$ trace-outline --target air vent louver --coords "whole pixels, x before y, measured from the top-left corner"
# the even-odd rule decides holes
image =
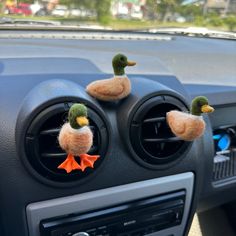
[[[213,170],[213,181],[216,182],[222,180],[226,180],[235,176],[236,176],[236,152],[234,151],[220,155],[219,154],[214,157]]]
[[[236,176],[236,127],[235,123],[234,125],[227,125],[221,126],[213,130],[213,136],[215,151],[215,155],[213,161],[213,181],[217,184],[218,181],[227,181]]]
[[[74,171],[68,174],[63,170],[57,168],[58,165],[64,161],[66,157],[66,153],[60,148],[57,138],[61,127],[67,120],[67,115],[69,108],[71,104],[67,104],[62,103],[50,107],[41,112],[37,117],[35,117],[28,130],[27,133],[25,145],[28,160],[31,165],[39,174],[48,179],[60,182],[66,182],[79,180],[84,177],[92,173],[94,169],[87,168],[85,172],[78,171]],[[95,164],[95,169],[100,165],[103,159],[106,152],[108,140],[108,136],[106,126],[103,121],[100,117],[96,112],[89,108],[88,109],[88,114],[90,122],[90,127],[94,135],[93,145],[90,150],[89,154],[98,154],[101,156]],[[77,160],[79,163],[79,158]]]
[[[130,135],[131,142],[135,151],[139,158],[146,163],[154,165],[165,164],[175,160],[179,158],[186,150],[190,143],[183,141],[178,138],[174,136],[166,122],[166,113],[172,110],[178,110],[187,111],[186,106],[182,102],[175,98],[168,96],[159,96],[151,99],[145,102],[137,111],[134,116],[133,120],[131,124]]]

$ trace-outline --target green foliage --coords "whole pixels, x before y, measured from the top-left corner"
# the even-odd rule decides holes
[[[24,3],[33,4],[34,2],[34,0],[18,0],[18,3]]]
[[[191,5],[178,5],[178,8],[177,6],[176,11],[182,16],[188,18],[193,19],[202,15],[202,8],[201,6]]]
[[[67,5],[69,7],[75,7],[88,9],[92,10],[95,9],[95,4],[96,0],[60,0],[60,4],[63,5]]]
[[[7,1],[4,0],[0,2],[0,13],[3,14],[5,9],[5,2]]]
[[[148,11],[152,13],[154,16],[153,12],[156,11],[158,15],[158,19],[163,22],[167,21],[170,17],[176,13],[186,18],[188,22],[193,22],[196,26],[200,26],[221,28],[226,26],[230,31],[232,31],[236,29],[236,16],[231,15],[224,18],[217,12],[212,10],[208,13],[204,15],[203,14],[203,7],[204,6],[191,4],[187,5],[181,5],[181,0],[147,0],[147,7]]]
[[[109,23],[110,19],[110,14],[111,0],[70,0],[60,0],[60,4],[69,6],[70,7],[76,7],[94,11],[95,12],[96,12],[98,22],[105,24]]]
[[[155,0],[147,0],[146,2],[147,16],[151,19],[156,19],[157,17],[157,1]]]
[[[177,6],[178,0],[160,0],[157,6],[157,9],[160,16],[160,20],[162,21],[166,21],[167,19],[168,14],[172,14],[174,13]]]
[[[206,22],[204,17],[202,16],[196,16],[194,19],[194,24],[195,22],[196,26],[206,26]]]
[[[218,26],[222,26],[223,24],[223,19],[217,14],[215,13],[213,13],[209,15],[208,18],[208,22],[210,25],[218,27]]]
[[[236,17],[231,15],[232,16],[226,16],[228,17],[224,18],[224,22],[226,26],[227,26],[230,31],[234,31],[234,30],[236,27]]]
[[[71,0],[60,0],[60,4],[62,5],[66,5],[69,6],[73,3],[72,2]]]
[[[202,6],[192,4],[186,5],[181,5],[182,1],[183,0],[147,0],[146,5],[146,6],[148,10],[151,15],[154,15],[154,11],[155,12],[159,14],[159,18],[161,21],[165,21],[166,16],[171,14],[177,13],[182,16],[188,18],[186,19],[192,20],[196,17],[201,16],[203,11],[202,8]]]
[[[207,14],[209,15],[201,16],[196,16],[194,20],[194,23],[198,26],[207,26],[205,27],[209,26],[218,27],[216,28],[221,27],[224,25],[224,21],[223,18],[217,15],[213,14]]]
[[[203,5],[187,4],[189,5],[180,5],[184,0],[146,0],[146,5],[144,9],[144,14],[146,17],[146,21],[141,21],[137,22],[132,20],[119,20],[111,19],[110,12],[111,2],[114,0],[59,0],[59,4],[68,6],[70,8],[79,8],[88,12],[88,13],[92,12],[91,17],[83,18],[74,17],[70,16],[68,18],[62,17],[60,21],[66,22],[73,21],[71,22],[84,21],[95,21],[95,20],[104,25],[108,24],[112,27],[116,28],[116,24],[117,25],[123,29],[134,28],[143,28],[147,27],[150,28],[155,26],[158,27],[169,25],[167,26],[188,26],[192,25],[213,28],[222,30],[227,28],[228,30],[232,31],[236,30],[236,15],[230,15],[222,17],[219,12],[212,11],[204,14]],[[183,24],[175,22],[175,16],[182,16],[188,21]],[[0,13],[3,14],[6,0],[0,0]],[[35,0],[18,0],[18,3],[22,2],[31,4]],[[12,16],[18,18],[22,16],[16,15],[18,16]],[[138,0],[132,0],[135,1],[140,1]]]
[[[110,14],[111,0],[97,0],[96,3],[97,19],[100,23],[104,24],[108,24],[110,20]]]
[[[194,24],[197,26],[202,26],[204,21],[204,18],[201,16],[196,16],[194,19]]]

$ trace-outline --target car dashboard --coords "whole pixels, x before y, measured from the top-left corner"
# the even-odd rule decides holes
[[[177,36],[160,35],[156,37],[132,33],[128,39],[117,33],[96,34],[75,32],[67,38],[67,31],[62,34],[50,32],[15,32],[5,31],[0,37],[0,106],[1,110],[0,123],[0,205],[0,234],[4,236],[23,235],[35,236],[46,235],[62,236],[77,235],[164,235],[187,235],[195,211],[203,211],[228,202],[235,200],[236,173],[235,164],[236,126],[235,119],[236,107],[235,66],[236,52],[235,41]],[[90,151],[101,156],[94,168],[83,172],[75,171],[69,174],[56,168],[65,157],[65,153],[60,149],[57,138],[60,127],[67,119],[67,113],[72,104],[77,102],[84,103],[88,108],[90,123],[94,136],[94,143]],[[173,110],[189,111],[192,98],[201,95],[207,96],[211,105],[215,108],[215,112],[204,116],[206,127],[204,135],[192,143],[176,139],[167,126],[165,116],[168,111]],[[127,98],[116,102],[100,102],[87,94],[85,88],[91,81],[112,77],[111,59],[118,52],[126,54],[130,59],[137,62],[137,66],[126,70],[132,85],[132,92]],[[225,134],[229,140],[226,149],[219,145],[219,139]]]

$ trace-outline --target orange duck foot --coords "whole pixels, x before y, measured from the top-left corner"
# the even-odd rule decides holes
[[[76,161],[73,155],[72,154],[68,154],[68,155],[65,161],[56,168],[61,169],[67,170],[65,171],[68,173],[69,173],[73,170],[77,170],[76,169],[80,170],[81,168],[81,167]]]
[[[81,170],[83,171],[88,167],[94,168],[94,164],[100,156],[99,155],[95,155],[81,154],[80,157],[81,160],[80,165]]]

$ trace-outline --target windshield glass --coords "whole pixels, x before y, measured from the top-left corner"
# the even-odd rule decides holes
[[[194,34],[209,35],[213,32],[216,37],[219,32],[228,32],[232,33],[236,28],[236,0],[0,0],[0,27],[22,27],[26,26],[35,27],[41,25],[59,27],[80,27],[88,29],[123,30],[145,30],[152,33],[165,33]]]

